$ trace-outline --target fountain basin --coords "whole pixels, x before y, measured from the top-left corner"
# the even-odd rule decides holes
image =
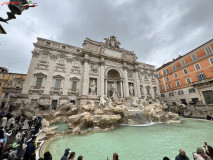
[[[126,160],[132,159],[133,160],[139,160],[141,159],[146,160],[163,159],[164,156],[168,156],[170,159],[174,159],[177,154],[179,149],[181,148],[185,149],[187,154],[190,159],[192,159],[192,152],[195,152],[197,147],[203,146],[203,142],[207,142],[211,145],[213,137],[212,133],[213,129],[213,122],[203,121],[196,120],[184,119],[182,124],[172,124],[168,125],[161,123],[155,125],[139,126],[120,126],[116,129],[108,131],[109,132],[94,133],[83,135],[67,135],[59,136],[52,140],[48,142],[45,146],[44,151],[50,151],[54,159],[60,159],[64,152],[64,149],[68,148],[76,152],[76,156],[83,155],[84,159],[91,160],[95,160],[104,159],[108,157],[112,160],[112,154],[116,151],[119,155],[119,159]]]

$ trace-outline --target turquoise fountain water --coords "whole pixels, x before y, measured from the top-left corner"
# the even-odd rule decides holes
[[[207,122],[195,120],[184,119],[184,124],[175,124],[167,125],[162,123],[149,126],[133,126],[135,127],[127,126],[121,126],[114,130],[106,132],[89,134],[85,135],[75,136],[68,135],[62,136],[58,138],[54,141],[48,144],[46,150],[50,151],[53,157],[53,160],[59,160],[63,154],[66,148],[70,148],[71,150],[76,152],[76,160],[78,155],[83,155],[85,160],[94,160],[107,159],[107,157],[111,160],[114,152],[119,153],[119,160],[162,160],[164,156],[168,156],[171,159],[175,159],[176,154],[177,156],[179,148],[185,149],[187,156],[192,160],[192,154],[196,149],[198,147],[202,147],[204,142],[209,142],[210,145],[213,145],[213,122]]]
[[[57,128],[56,133],[59,133],[68,129],[68,124],[51,124],[50,127],[57,126],[58,126],[58,130]]]

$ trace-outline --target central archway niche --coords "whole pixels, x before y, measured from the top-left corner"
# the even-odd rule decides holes
[[[105,84],[106,82],[106,86],[105,88],[107,93],[105,94],[109,97],[112,97],[113,93],[112,89],[113,87],[113,83],[115,88],[118,92],[120,97],[123,97],[123,87],[122,78],[119,72],[115,69],[110,69],[109,71],[108,69],[106,81]]]

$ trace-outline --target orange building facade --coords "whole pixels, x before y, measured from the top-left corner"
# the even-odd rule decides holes
[[[157,73],[162,100],[166,101],[169,105],[175,102],[181,102],[185,104],[213,104],[213,39],[195,49],[188,53],[182,56],[180,56],[172,61],[165,64],[157,69]]]
[[[14,102],[15,102],[19,94],[21,93],[23,84],[26,78],[26,74],[10,73],[9,73],[7,68],[3,67],[0,67],[0,108],[2,109],[9,106]]]

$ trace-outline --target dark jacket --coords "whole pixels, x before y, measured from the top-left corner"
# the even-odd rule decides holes
[[[65,152],[61,159],[62,160],[67,160],[69,158],[67,158],[69,154],[70,149],[65,149]]]
[[[186,155],[185,157],[180,155],[176,156],[175,160],[189,160],[189,159]]]
[[[4,139],[4,132],[1,128],[0,131],[0,139]]]
[[[27,145],[27,147],[25,153],[26,155],[30,155],[35,152],[36,149],[33,141],[30,141]]]

